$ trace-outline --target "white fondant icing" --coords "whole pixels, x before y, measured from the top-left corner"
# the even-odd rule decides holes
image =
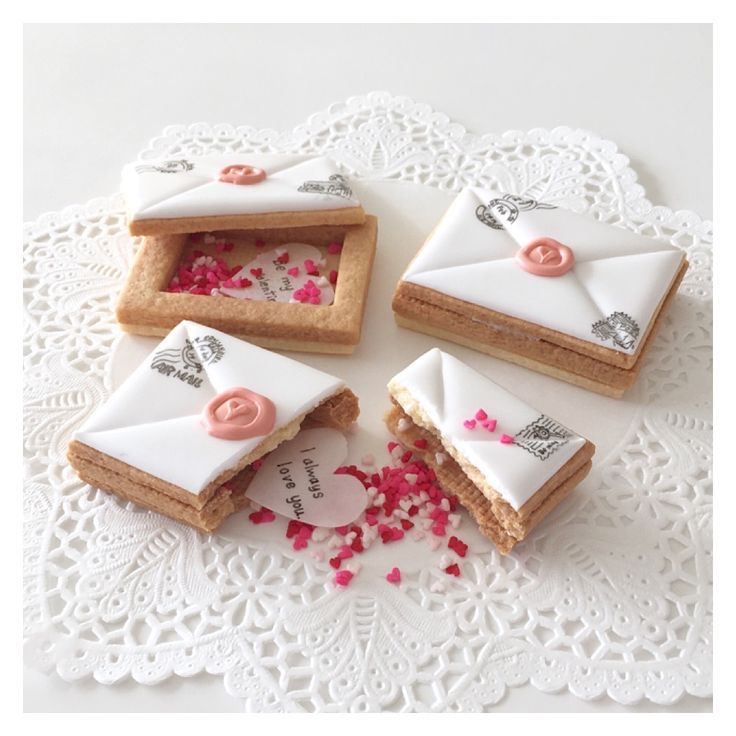
[[[457,197],[437,227],[404,273],[403,280],[430,288],[453,297],[593,343],[631,354],[637,351],[639,339],[627,348],[611,339],[601,339],[591,331],[593,324],[618,312],[628,314],[638,326],[640,337],[644,334],[683,260],[683,252],[660,241],[599,222],[592,217],[557,208],[520,210],[516,221],[508,222],[495,207],[493,211],[503,228],[495,229],[477,219],[476,209],[503,195],[490,190],[466,188]],[[537,276],[522,269],[514,260],[518,249],[536,237],[550,237],[570,247],[574,254],[575,262],[570,272],[558,277]]]
[[[209,400],[226,389],[240,386],[268,397],[276,407],[274,433],[340,390],[345,385],[340,379],[218,331],[193,322],[184,321],[171,331],[151,354],[73,436],[82,443],[195,494],[200,493],[208,484],[254,449],[265,437],[259,436],[243,440],[222,440],[209,435],[201,423],[201,412]]]
[[[125,166],[122,173],[122,188],[130,220],[247,214],[320,210],[357,207],[360,203],[353,193],[348,197],[316,191],[298,191],[306,182],[329,182],[331,176],[340,174],[337,165],[327,157],[310,158],[296,155],[234,153],[196,157],[188,156],[183,159],[190,167],[174,167],[174,171],[166,171],[168,158],[131,163]],[[231,164],[248,164],[266,170],[266,179],[256,184],[240,185],[219,181],[220,170]]]
[[[528,426],[556,427],[560,425],[451,355],[434,348],[418,358],[389,382],[389,391],[407,413],[419,417],[437,430],[448,453],[459,460],[464,459],[475,467],[487,481],[516,511],[585,445],[585,439],[566,429],[561,438],[530,444]],[[467,429],[464,420],[473,419],[479,408],[498,422],[495,431],[489,432],[478,423],[474,429]],[[503,433],[515,438],[515,444],[503,444],[498,440]]]

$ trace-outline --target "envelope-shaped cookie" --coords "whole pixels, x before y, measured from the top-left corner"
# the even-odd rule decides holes
[[[330,158],[291,155],[247,153],[151,160],[127,164],[122,172],[122,188],[126,203],[130,233],[134,235],[147,235],[197,232],[218,229],[231,229],[362,224],[366,218],[348,179]]]
[[[402,444],[416,453],[434,470],[441,485],[456,496],[474,517],[483,533],[505,554],[531,531],[590,471],[594,445],[555,419],[534,408],[452,356],[435,348],[421,356],[392,379],[388,386],[393,406],[386,418],[388,427]]]
[[[394,295],[394,311],[400,324],[434,334],[610,395],[619,396],[636,380],[643,354],[664,309],[673,296],[687,266],[682,251],[654,239],[599,222],[592,217],[517,196],[468,187],[456,199],[405,272]]]
[[[228,515],[244,505],[245,492],[254,472],[252,463],[294,436],[302,425],[348,428],[358,415],[357,399],[340,379],[196,323],[182,321],[75,434],[68,451],[69,462],[84,481],[207,532],[214,530]]]
[[[137,334],[163,336],[183,319],[206,324],[265,347],[314,352],[351,353],[359,342],[377,237],[377,218],[365,214],[347,178],[330,158],[267,154],[225,154],[166,160],[152,160],[127,165],[122,172],[130,233],[144,236],[117,304],[116,317],[123,330]]]

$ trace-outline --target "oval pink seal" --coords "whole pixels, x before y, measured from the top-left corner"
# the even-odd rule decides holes
[[[265,170],[246,164],[235,164],[224,167],[220,172],[219,181],[240,185],[249,185],[258,183],[262,181],[266,178],[266,174]]]
[[[561,276],[571,269],[574,263],[574,255],[570,248],[549,237],[541,237],[535,239],[519,250],[515,256],[518,263],[522,269],[535,275],[548,277]]]
[[[203,412],[203,424],[210,435],[221,439],[240,440],[270,434],[275,424],[276,409],[271,400],[264,396],[241,387],[234,387],[219,394],[209,401]]]

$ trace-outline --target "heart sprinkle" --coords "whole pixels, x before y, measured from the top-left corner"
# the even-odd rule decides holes
[[[250,514],[249,518],[254,524],[258,524],[267,523],[275,521],[276,516],[273,512],[268,509],[261,509]]]
[[[338,586],[345,587],[349,585],[351,581],[354,576],[354,574],[348,570],[342,570],[335,573],[334,580]]]
[[[312,259],[305,259],[304,263],[304,267],[307,274],[314,276],[319,276],[319,272],[316,265]]]
[[[452,549],[457,554],[461,557],[465,557],[468,549],[468,545],[462,542],[459,538],[455,536],[451,536],[448,542],[448,548]]]

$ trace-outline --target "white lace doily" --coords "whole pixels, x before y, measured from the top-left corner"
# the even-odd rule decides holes
[[[113,316],[114,300],[131,260],[131,240],[125,235],[123,207],[118,195],[43,216],[26,227],[25,434],[25,613],[28,661],[70,680],[91,676],[104,684],[130,677],[146,684],[205,671],[223,676],[226,689],[252,710],[480,710],[497,702],[508,688],[528,682],[546,692],[564,688],[586,700],[606,693],[620,703],[673,703],[684,693],[706,697],[712,694],[711,497],[711,225],[690,212],[652,206],[617,146],[586,131],[564,128],[475,136],[426,106],[381,92],[338,103],[289,132],[206,124],[168,127],[140,156],[199,154],[220,151],[331,153],[359,179],[406,181],[456,192],[466,185],[495,187],[572,207],[672,243],[685,249],[691,267],[632,395],[632,418],[616,449],[600,459],[586,493],[575,494],[519,553],[503,559],[493,550],[467,558],[464,577],[451,580],[445,594],[430,593],[428,570],[407,573],[399,590],[378,577],[341,591],[329,584],[331,568],[291,549],[281,535],[248,544],[199,533],[123,503],[80,482],[64,461],[69,434],[110,394],[110,355],[119,336]]]

